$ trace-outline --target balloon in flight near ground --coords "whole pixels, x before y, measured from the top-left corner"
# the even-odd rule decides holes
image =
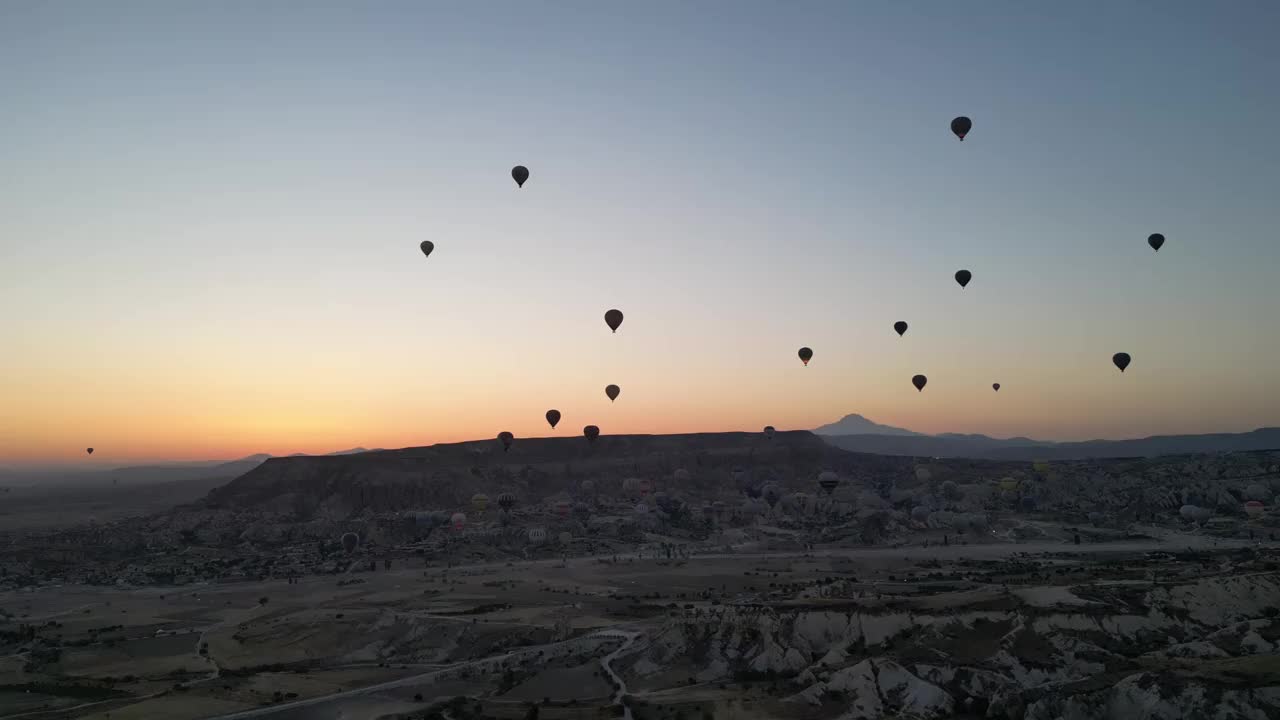
[[[429,257],[434,249],[434,242],[424,240],[420,244],[420,248],[425,257]]]
[[[512,433],[508,431],[499,432],[498,439],[503,446],[504,452],[509,451],[514,439],[514,437]]]
[[[500,508],[504,510],[510,510],[516,503],[516,498],[514,494],[509,492],[500,493],[497,501]]]
[[[605,394],[610,398],[611,402],[616,400],[620,393],[620,387],[614,384],[606,385]]]
[[[763,431],[767,439],[772,440],[775,432],[774,426],[764,426]]]
[[[804,365],[806,366],[813,356],[813,351],[807,347],[803,347],[798,350],[798,355]]]
[[[529,170],[524,166],[518,165],[512,168],[511,174],[512,178],[517,182],[518,187],[522,187],[529,177]]]
[[[1001,384],[999,383],[993,383],[992,386],[993,390],[997,392],[1000,390]]]
[[[955,272],[955,279],[959,285],[963,288],[967,286],[971,280],[973,274],[968,270],[962,270]]]
[[[1122,373],[1131,364],[1131,358],[1129,354],[1121,352],[1113,355],[1113,362],[1117,368],[1119,368]]]
[[[561,419],[561,413],[555,409],[551,409],[546,412],[545,417],[553,430]]]
[[[86,449],[87,454],[92,455],[94,451],[94,448],[90,447]]]
[[[903,336],[908,329],[908,324],[904,321],[898,321],[894,323],[894,329],[899,336]]]
[[[616,331],[623,321],[623,314],[620,310],[614,309],[610,309],[605,314],[605,321],[612,331],[616,333]]]
[[[1149,235],[1148,239],[1148,243],[1153,250],[1159,251],[1165,242],[1165,235],[1158,233]]]
[[[348,532],[341,535],[341,543],[344,550],[348,553],[352,552],[357,546],[359,539],[355,533]]]
[[[600,429],[594,425],[588,425],[584,427],[583,433],[588,442],[593,444],[600,435]]]
[[[950,126],[953,133],[962,141],[972,128],[972,121],[967,116],[959,116],[952,120]]]
[[[918,374],[912,377],[912,383],[918,391],[922,391],[927,383],[927,376],[920,374]]]

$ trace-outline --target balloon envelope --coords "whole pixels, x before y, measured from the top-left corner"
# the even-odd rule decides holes
[[[611,384],[605,387],[605,393],[611,402],[616,400],[620,393],[620,387],[614,384]]]
[[[807,366],[813,355],[813,351],[807,347],[801,347],[798,352],[798,356],[802,361],[803,364]]]
[[[1148,239],[1148,243],[1153,250],[1158,251],[1162,247],[1165,242],[1165,237],[1159,233],[1149,235]]]
[[[992,386],[993,390],[998,392],[1000,390],[1001,384],[999,383],[993,383]]]
[[[955,279],[962,288],[966,287],[972,279],[972,274],[970,271],[961,269],[955,273]]]
[[[561,419],[561,414],[558,410],[552,409],[546,412],[545,418],[553,430]]]
[[[776,429],[772,426],[766,426],[763,431],[767,439],[772,439]]]
[[[354,550],[358,543],[358,536],[354,533],[348,532],[341,536],[341,542],[345,551],[349,553]]]
[[[514,438],[513,434],[507,431],[499,432],[498,438],[502,445],[505,451],[509,450],[513,442]]]
[[[912,383],[918,391],[922,391],[927,383],[927,377],[921,374],[913,376]]]
[[[94,448],[90,447],[86,449],[86,453],[90,455],[94,453]]]
[[[583,433],[589,443],[593,443],[599,437],[600,429],[594,425],[589,425],[584,427]]]
[[[894,328],[899,336],[903,336],[908,328],[908,324],[904,321],[898,321],[894,323]]]
[[[1131,362],[1130,354],[1121,352],[1113,355],[1113,362],[1118,369],[1122,372],[1124,372]]]
[[[606,312],[604,316],[606,324],[610,327],[612,331],[616,333],[616,331],[623,321],[623,313],[619,310],[615,309],[611,309]]]
[[[972,127],[972,121],[967,116],[959,116],[952,120],[950,126],[953,133],[962,141]]]
[[[512,168],[511,174],[512,178],[517,182],[518,187],[522,187],[529,177],[529,170],[524,166],[518,165]]]
[[[429,256],[434,249],[434,243],[430,241],[424,241],[420,243],[420,248],[424,256]]]

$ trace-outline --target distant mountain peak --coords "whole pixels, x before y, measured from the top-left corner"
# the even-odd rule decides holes
[[[837,422],[822,426],[814,430],[814,434],[825,435],[881,435],[904,436],[918,436],[922,434],[905,429],[880,424],[870,420],[859,414],[854,413],[845,416]]]

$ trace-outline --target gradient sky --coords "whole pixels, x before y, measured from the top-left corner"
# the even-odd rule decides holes
[[[565,436],[595,422],[607,433],[811,428],[851,412],[914,429],[1073,439],[1249,429],[1280,423],[1280,91],[1280,4],[1269,2],[569,2],[4,1],[0,3],[0,465],[83,461],[91,444],[94,464],[418,445],[497,435],[549,435],[542,413],[559,407]],[[954,115],[972,116],[975,129],[962,144],[947,129]],[[612,306],[627,313],[622,330],[611,336],[601,317]],[[529,165],[533,178],[519,191],[507,174],[513,164]],[[1135,357],[1123,376],[1109,362],[1118,350]],[[951,278],[963,266],[975,274],[963,292]],[[1158,255],[1144,241],[1154,231],[1169,237]],[[808,369],[795,356],[801,344],[816,350]],[[909,385],[915,372],[931,379],[923,394]],[[429,261],[416,248],[425,238],[438,245]],[[615,405],[602,392],[609,382],[623,387]],[[891,326],[902,318],[912,327],[900,340]]]

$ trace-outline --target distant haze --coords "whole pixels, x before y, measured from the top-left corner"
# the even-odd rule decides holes
[[[916,430],[1071,440],[1240,431],[1280,423],[1280,340],[1276,187],[1280,188],[1279,2],[1026,3],[1009,0],[971,3],[541,2],[222,3],[125,1],[0,3],[0,467],[74,463],[107,468],[165,460],[220,460],[360,445],[396,448],[497,436],[577,436],[588,423],[608,434],[815,428],[854,409],[882,424]],[[963,143],[948,130],[957,114],[974,119]],[[602,319],[615,306],[627,316],[615,335]],[[508,174],[519,163],[532,173],[520,190]],[[1123,375],[1110,364],[1118,350],[1134,357]],[[542,419],[553,406],[564,414],[555,432]],[[1158,254],[1145,243],[1152,231],[1168,237]],[[962,291],[952,277],[962,266],[974,274]],[[805,368],[795,354],[805,344],[816,354]],[[910,386],[915,373],[930,378],[924,393]]]

